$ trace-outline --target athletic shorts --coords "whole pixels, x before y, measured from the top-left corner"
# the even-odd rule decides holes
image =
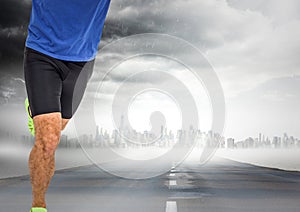
[[[26,47],[24,53],[24,71],[26,88],[31,112],[33,117],[37,115],[55,112],[61,112],[62,118],[69,119],[71,118],[77,109],[84,94],[88,81],[91,77],[94,65],[94,60],[83,62],[66,61],[53,58],[30,48]]]

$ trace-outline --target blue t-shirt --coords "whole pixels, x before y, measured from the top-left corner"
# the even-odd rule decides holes
[[[32,9],[30,23],[28,29],[28,36],[26,42],[26,46],[45,54],[58,59],[72,61],[87,61],[92,60],[96,56],[103,29],[104,23],[110,3],[110,0],[32,0]]]

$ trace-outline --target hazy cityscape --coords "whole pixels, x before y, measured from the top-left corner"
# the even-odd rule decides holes
[[[219,148],[237,149],[252,148],[300,148],[300,140],[285,133],[281,136],[277,136],[269,137],[261,133],[258,134],[257,137],[249,137],[243,140],[236,140],[233,138],[226,138],[217,133],[210,131],[206,132],[202,132],[198,129],[194,129],[191,125],[189,130],[178,130],[174,132],[163,127],[161,127],[161,133],[157,136],[148,131],[140,132],[126,129],[109,131],[97,126],[95,134],[85,134],[78,137],[71,137],[62,133],[59,148],[80,148],[81,146],[93,148],[103,148],[107,147],[120,148],[125,148],[130,147],[135,148],[153,146],[163,148],[168,148],[175,145],[180,146],[189,146],[193,145],[197,148],[202,148],[205,146],[219,146]],[[0,138],[2,143],[13,142],[29,147],[34,144],[34,137],[29,134],[27,135],[20,135],[11,132],[0,130]]]

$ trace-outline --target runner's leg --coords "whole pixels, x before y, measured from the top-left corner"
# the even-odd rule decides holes
[[[55,151],[59,143],[60,137],[61,125],[62,121],[60,112],[38,115],[34,117],[35,135],[35,144],[30,154],[29,161],[30,175],[31,179],[33,200],[32,201],[32,207],[42,207],[46,208],[45,195],[51,180],[54,174],[55,168]]]
[[[62,126],[60,99],[62,88],[63,77],[55,60],[47,56],[30,49],[26,49],[24,60],[24,70],[26,86],[30,107],[35,129],[35,143],[30,154],[28,163],[29,167],[32,189],[32,207],[46,207],[45,195],[52,177],[54,175],[55,165],[55,151],[59,143]]]
[[[75,112],[79,105],[92,72],[94,61],[79,63],[67,62],[59,61],[41,54],[31,51],[31,55],[27,57],[25,53],[25,65],[24,63],[26,85],[30,106],[31,106],[36,133],[35,138],[35,144],[30,154],[29,163],[33,197],[32,207],[46,207],[45,196],[47,190],[55,169],[55,151],[59,143],[61,130],[63,130],[72,116]]]

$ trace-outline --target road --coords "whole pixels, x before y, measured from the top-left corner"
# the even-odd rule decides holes
[[[50,186],[47,196],[48,212],[63,212],[67,211],[86,212],[177,212],[248,212],[252,211],[277,212],[300,212],[300,172],[289,172],[265,168],[239,163],[224,159],[216,158],[203,166],[191,162],[185,163],[160,176],[145,180],[130,180],[110,175],[102,171],[97,167],[92,165],[57,171]],[[31,200],[29,176],[18,177],[0,180],[0,212],[29,212]]]

